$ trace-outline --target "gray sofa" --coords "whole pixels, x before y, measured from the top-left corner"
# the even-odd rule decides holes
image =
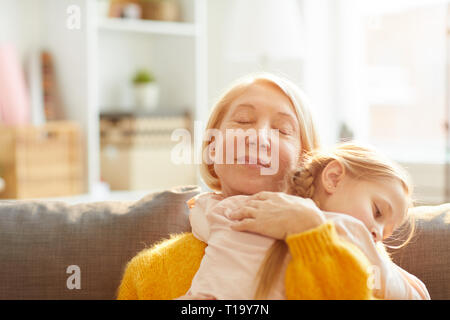
[[[140,251],[172,233],[178,233],[190,230],[185,202],[201,190],[195,186],[185,186],[162,192],[151,194],[136,202],[105,202],[71,205],[60,202],[22,201],[0,201],[0,299],[114,299],[122,274],[127,262]],[[450,299],[450,204],[436,207],[421,207],[413,209],[419,226],[417,234],[411,244],[392,255],[398,264],[424,281],[428,288],[432,299]],[[80,289],[69,289],[74,274],[69,266],[77,266],[79,270]]]

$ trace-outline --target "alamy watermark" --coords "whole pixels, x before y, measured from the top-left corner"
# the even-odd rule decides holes
[[[80,30],[81,28],[81,9],[79,6],[75,5],[71,5],[67,7],[66,12],[68,15],[66,22],[66,27],[70,30]]]
[[[72,274],[67,278],[66,283],[66,287],[70,290],[77,289],[81,289],[81,270],[79,266],[77,265],[71,265],[67,267],[66,272],[68,274]]]

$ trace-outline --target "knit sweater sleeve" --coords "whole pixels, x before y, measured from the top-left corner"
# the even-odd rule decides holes
[[[204,251],[206,244],[197,239],[190,233],[182,233],[184,234],[172,235],[170,239],[163,240],[152,247],[144,250],[139,253],[127,264],[119,287],[117,293],[117,300],[165,300],[176,298],[186,293],[190,286],[192,279],[199,267]]]
[[[288,265],[285,277],[286,297],[293,300],[306,299],[372,299],[372,293],[368,286],[370,263],[361,251],[354,245],[346,241],[340,240],[332,222],[328,222],[315,229],[298,234],[288,236],[286,240],[292,257]]]
[[[152,249],[145,249],[128,262],[124,272],[122,280],[118,289],[117,298],[119,300],[158,299],[163,299],[165,292],[164,288],[158,288],[162,285],[157,280],[163,279],[164,261],[161,254]]]

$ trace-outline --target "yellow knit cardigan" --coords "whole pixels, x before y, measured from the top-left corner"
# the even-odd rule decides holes
[[[354,245],[339,238],[332,222],[328,222],[316,228],[299,234],[288,236],[286,240],[292,257],[286,271],[285,280],[286,295],[287,299],[372,299],[372,293],[368,286],[369,270],[370,264],[362,252]],[[153,247],[142,251],[127,264],[117,295],[118,300],[133,299],[147,299],[158,300],[173,299],[185,294],[190,287],[192,280],[200,265],[205,250],[206,244],[197,239],[190,232],[173,236],[169,239],[157,244]]]

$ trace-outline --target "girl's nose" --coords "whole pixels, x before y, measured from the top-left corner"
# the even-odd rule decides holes
[[[384,240],[383,239],[383,232],[382,228],[373,227],[371,233],[373,237],[375,242]]]
[[[375,242],[377,242],[377,235],[375,231],[372,231],[372,235]]]

